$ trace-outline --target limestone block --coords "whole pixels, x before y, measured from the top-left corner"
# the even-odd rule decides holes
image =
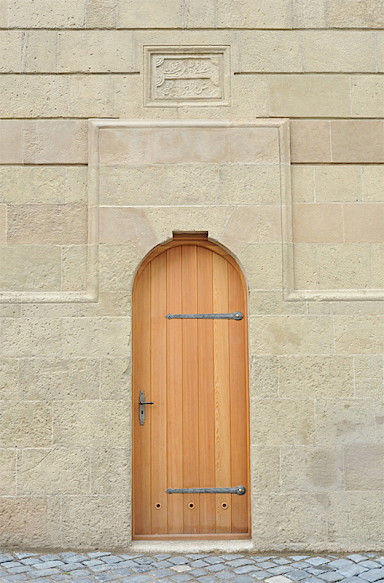
[[[295,244],[293,252],[294,254],[294,280],[296,289],[316,289],[318,286],[318,274],[317,245],[301,244]]]
[[[282,253],[281,244],[277,243],[257,243],[246,246],[239,254],[239,260],[243,267],[249,289],[267,289],[271,290],[281,289],[282,285]],[[229,241],[232,245],[233,238]]]
[[[375,316],[368,314],[362,316],[359,315],[354,318],[343,316],[339,316],[335,317],[335,352],[341,354],[357,354],[372,353],[379,354],[383,351],[384,333],[384,318],[381,316]]]
[[[61,278],[61,287],[62,291],[86,291],[87,285],[87,273],[88,259],[87,246],[77,245],[62,247]]]
[[[25,127],[28,122],[24,122],[20,120],[0,120],[0,131],[2,138],[0,141],[0,164],[15,164],[24,162],[23,137],[23,132]]]
[[[129,72],[134,70],[133,65],[133,33],[130,31],[111,31],[95,30],[93,31],[65,31],[59,32],[58,70],[62,72],[93,72],[91,73],[116,71],[119,72]]]
[[[67,359],[38,358],[34,359],[20,359],[20,390],[25,400],[51,401],[95,399],[99,399],[100,369],[99,359]]]
[[[130,508],[130,501],[121,492],[119,496],[80,496],[63,498],[62,513],[62,544],[65,548],[92,549],[125,547],[129,544],[131,537]]]
[[[63,352],[65,357],[79,357],[126,356],[130,351],[130,344],[131,324],[129,318],[69,318],[63,319]]]
[[[75,205],[19,205],[8,205],[8,242],[11,244],[47,244],[51,245],[70,244],[83,244],[87,242],[87,210],[85,206]]]
[[[361,76],[355,75],[351,81],[351,112],[353,117],[384,117],[384,79],[381,77],[367,75]]]
[[[318,264],[318,277],[320,289],[362,289],[372,287],[370,284],[370,249],[368,244],[356,244],[324,245],[319,245],[317,250]]]
[[[214,0],[209,0],[203,4],[194,0],[186,0],[183,14],[184,26],[191,29],[196,28],[214,28],[217,26],[216,19],[216,4]]]
[[[68,104],[68,79],[63,76],[47,75],[8,75],[0,78],[0,106],[4,117],[13,118],[44,117],[65,117],[69,115]]]
[[[84,25],[84,0],[69,0],[63,4],[54,2],[50,0],[9,0],[9,26],[24,28],[82,28]]]
[[[193,162],[202,163],[220,163],[229,161],[229,150],[222,128],[191,128],[186,131],[185,128],[156,128],[152,133],[152,161],[155,163],[189,163]]]
[[[0,496],[16,496],[16,449],[0,449]]]
[[[382,28],[384,24],[384,17],[381,0],[329,0],[327,3],[327,23],[329,27],[336,28]]]
[[[159,199],[170,205],[187,204],[191,205],[196,204],[206,205],[211,204],[218,204],[219,200],[219,173],[221,166],[214,164],[202,164],[196,165],[179,164],[175,165],[166,165],[164,169],[164,191]]]
[[[346,242],[367,242],[380,243],[384,242],[384,201],[381,203],[345,204],[344,205],[344,230]]]
[[[304,55],[305,71],[314,72],[376,72],[375,43],[375,33],[365,31],[361,32],[355,31],[342,31],[327,30],[323,31],[308,31],[304,33]]]
[[[169,167],[164,167],[157,165],[130,166],[116,165],[118,166],[102,165],[100,168],[100,181],[99,185],[100,201],[101,205],[112,205],[145,206],[151,204],[157,204],[161,201],[165,201],[163,184],[165,179],[165,171],[169,176],[167,190],[169,198],[169,190],[174,188],[175,192],[181,196],[176,186],[178,174],[180,174],[180,182],[185,175],[185,182],[187,182],[186,178],[194,174],[198,174],[200,166],[196,169],[192,166],[182,167],[175,166]],[[207,173],[209,173],[211,167],[207,165]],[[189,188],[187,183],[184,188]],[[201,185],[204,190],[204,183]]]
[[[301,549],[304,541],[315,541],[320,548],[326,548],[327,532],[327,517],[323,499],[315,495],[305,493],[277,494],[267,494],[258,496],[258,503],[252,511],[253,528],[257,534],[258,540],[262,540],[265,550],[274,548],[278,545],[283,548],[296,543]]]
[[[20,39],[20,35],[19,31],[8,30],[0,30],[0,72],[20,72],[20,56],[21,52]],[[0,18],[2,9],[0,4]]]
[[[100,280],[100,290],[103,292],[111,292],[124,291],[129,297],[133,282],[135,272],[143,257],[133,245],[100,245],[100,270],[99,274]]]
[[[372,272],[371,280],[371,284],[373,288],[383,289],[384,284],[383,280],[384,258],[384,248],[382,244],[375,244],[370,246],[371,248],[371,274]]]
[[[302,40],[301,33],[294,31],[247,31],[241,33],[241,70],[253,72],[299,72],[303,71],[302,47]]]
[[[219,0],[218,5],[218,26],[225,28],[265,28],[269,29],[278,28],[291,28],[291,3],[287,0],[282,0],[277,3],[272,0],[263,1],[259,0],[254,1],[250,0],[242,0],[235,2],[228,0]]]
[[[294,203],[310,203],[314,202],[315,174],[315,167],[309,166],[292,165],[291,170],[291,179],[292,199]]]
[[[291,134],[291,150],[292,162],[302,163],[315,162],[329,163],[331,160],[330,135],[330,124],[328,121],[316,120],[293,120],[290,122]]]
[[[5,28],[8,24],[8,0],[0,0],[0,26]]]
[[[93,494],[110,495],[124,495],[129,496],[131,488],[131,459],[130,450],[125,448],[101,448],[93,449],[91,453],[91,461],[92,483],[91,490]]]
[[[101,398],[109,400],[124,400],[130,402],[131,396],[130,382],[131,368],[131,360],[130,355],[125,358],[111,358],[109,359],[103,358],[101,362]]]
[[[56,64],[57,52],[57,32],[44,30],[37,31],[33,30],[27,30],[22,33],[21,60],[21,67],[23,72],[34,72],[38,73],[45,72],[56,72],[57,68]]]
[[[278,242],[282,240],[281,227],[281,210],[278,206],[267,205],[263,206],[245,206],[236,208],[229,220],[221,239],[224,244],[235,253],[239,253],[248,243],[258,242],[261,243]]]
[[[357,549],[362,548],[381,548],[384,541],[382,524],[384,520],[383,496],[383,492],[366,492],[333,492],[328,495],[329,504],[328,513],[328,529],[329,541],[347,549],[353,548]]]
[[[362,299],[363,300],[350,300],[346,300],[342,302],[331,302],[331,311],[333,315],[351,315],[355,316],[374,315],[384,315],[384,306],[382,301],[378,300],[374,301],[374,300],[367,301]],[[372,244],[371,247],[375,247]]]
[[[366,165],[362,169],[363,197],[365,202],[384,202],[383,186],[384,187],[384,165]]]
[[[292,9],[293,14],[292,17],[292,24],[293,28],[326,28],[325,19],[325,6],[317,0],[293,0]]]
[[[69,113],[73,117],[109,117],[113,115],[113,80],[112,76],[106,75],[72,75],[70,78],[69,101],[70,99]]]
[[[7,235],[7,209],[6,205],[4,205],[0,204],[0,245],[2,245],[6,243]]]
[[[354,444],[345,448],[345,490],[384,490],[384,445],[377,445],[373,444],[369,445]]]
[[[0,200],[5,203],[12,204],[20,204],[27,203],[42,204],[46,203],[53,204],[58,203],[87,204],[87,169],[82,167],[36,166],[1,166],[0,171]]]
[[[20,400],[19,381],[19,361],[15,359],[3,359],[3,357],[0,361],[0,400]]]
[[[294,204],[292,209],[293,215],[293,239],[295,243],[334,243],[343,241],[343,227],[342,206],[337,204]]]
[[[364,163],[380,163],[384,162],[384,121],[378,120],[369,120],[345,121],[331,121],[332,156],[333,162]]]
[[[354,202],[362,199],[361,186],[361,168],[357,166],[347,165],[339,165],[335,166],[329,165],[315,167],[316,202]]]
[[[129,442],[131,433],[130,412],[130,404],[119,401],[84,401],[69,403],[54,403],[54,417],[53,426],[54,444],[63,447],[126,447]]]
[[[230,161],[235,163],[252,162],[270,162],[278,163],[280,155],[280,148],[278,130],[275,128],[253,128],[239,127],[237,128],[230,128],[228,132],[229,144],[229,151]]]
[[[30,319],[4,318],[2,322],[2,336],[0,339],[0,348],[1,354],[5,357],[13,357],[18,358],[22,357],[43,356],[48,356],[53,357],[61,355],[61,326],[59,320],[42,318],[34,320]]]
[[[258,445],[273,446],[284,445],[306,445],[313,444],[315,439],[314,402],[309,400],[279,399],[260,399],[254,402],[253,409],[254,418],[251,428],[251,445]]]
[[[274,357],[252,356],[250,364],[250,390],[251,400],[263,398],[269,399],[278,397],[278,359]]]
[[[140,250],[147,252],[157,243],[156,234],[146,213],[145,209],[128,207],[102,207],[100,210],[100,242],[110,244],[129,244]]]
[[[0,246],[0,289],[3,291],[58,291],[60,288],[60,265],[61,259],[60,248],[52,245],[46,246],[32,245],[16,245],[12,246]]]
[[[47,403],[31,402],[16,402],[2,401],[0,404],[0,447],[50,447],[52,444],[52,414],[51,405]]]
[[[280,448],[276,447],[255,446],[251,446],[251,453],[250,451],[251,462],[252,492],[264,493],[277,492],[280,490]]]
[[[88,159],[88,132],[87,123],[82,120],[37,120],[32,129],[25,136],[25,151],[24,162],[34,164],[76,164],[87,163]]]
[[[231,112],[234,117],[253,119],[259,117],[268,117],[269,113],[268,107],[269,91],[268,78],[264,75],[251,74],[253,75],[236,75],[231,78],[232,92],[232,103]]]
[[[343,453],[342,448],[320,447],[299,447],[285,446],[281,448],[281,480],[283,492],[296,492],[298,491],[307,492],[343,490]]]
[[[331,398],[354,397],[354,379],[352,358],[341,356],[334,356],[330,357],[326,356],[291,356],[279,358],[279,396],[285,398]]]
[[[261,164],[244,163],[221,165],[219,174],[220,182],[219,188],[221,204],[233,204],[235,201],[237,205],[272,204],[280,204],[280,168],[278,164],[259,163]]]
[[[86,4],[86,28],[115,28],[117,24],[117,4],[116,0],[89,0]]]
[[[128,119],[143,118],[147,117],[152,118],[169,116],[171,118],[177,116],[178,108],[173,109],[167,108],[166,115],[163,108],[143,108],[143,94],[142,79],[140,73],[127,75],[116,75],[113,80],[114,84],[114,116],[124,119]],[[142,65],[140,61],[140,65],[135,66],[136,69],[141,69]]]
[[[250,334],[251,353],[254,354],[323,354],[325,355],[333,353],[333,334],[332,323],[330,319],[319,316],[312,316],[290,315],[288,316],[269,316],[251,317],[252,323]]]
[[[354,363],[354,369],[356,378],[377,378],[381,379],[382,376],[384,364],[380,355],[357,355],[353,357]]]
[[[14,317],[12,318],[20,317],[21,313],[21,304],[0,304],[0,318],[9,317]]]
[[[377,33],[377,40],[378,62],[378,71],[380,72],[384,72],[384,35],[383,31]],[[384,21],[384,17],[382,17],[383,23]]]
[[[134,0],[118,0],[118,27],[125,28],[181,28],[183,25],[183,15],[182,4],[180,0],[168,0],[166,4],[154,6],[152,0],[143,0],[139,3]]]
[[[367,443],[374,443],[379,441],[383,441],[384,434],[383,425],[379,423],[375,423],[375,406],[373,401],[366,399],[358,399],[318,400],[316,404],[316,427],[317,443],[325,445],[333,445]]]
[[[21,451],[18,467],[18,493],[27,496],[68,494],[72,495],[88,493],[90,486],[90,455],[88,450],[76,449],[56,448],[58,449],[25,449]]]
[[[0,522],[0,540],[3,547],[24,548],[59,548],[61,544],[60,529],[60,497],[19,497],[11,498],[7,497],[0,499],[0,514],[2,518]]]
[[[260,291],[251,290],[249,293],[248,304],[248,313],[252,315],[273,314],[307,314],[307,307],[304,302],[288,302],[283,300],[282,292]]]
[[[270,87],[270,115],[284,117],[350,117],[350,98],[349,77],[345,75],[285,75],[271,75],[269,79]]]

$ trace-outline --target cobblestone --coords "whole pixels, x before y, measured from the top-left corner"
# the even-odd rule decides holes
[[[15,553],[5,552],[0,553],[0,583],[191,583],[255,583],[259,582],[276,583],[384,583],[384,556],[379,553],[353,553],[346,556],[338,556],[333,554],[315,555],[293,555],[289,556],[242,554],[198,553],[182,554],[113,554],[107,551],[102,551],[86,553],[66,552],[54,554],[40,554],[20,551]]]

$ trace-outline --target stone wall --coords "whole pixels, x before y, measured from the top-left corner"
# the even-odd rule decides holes
[[[252,504],[253,540],[256,549],[368,549],[383,548],[384,496],[384,118],[384,3],[380,0],[168,0],[161,4],[152,0],[0,0],[0,327],[0,543],[4,546],[76,548],[125,547],[131,540],[131,293],[134,273],[150,248],[170,238],[173,230],[201,230],[231,251],[243,268],[249,289]],[[126,135],[130,125],[112,119],[137,120],[151,132],[162,119],[168,135],[187,131],[183,120],[206,120],[205,133],[181,155],[170,139],[158,142],[158,156],[143,158],[143,148]],[[223,154],[211,132],[242,126],[236,148]],[[177,60],[189,65],[200,58],[192,86],[183,73],[169,77]],[[161,59],[172,61],[169,69],[162,69]]]

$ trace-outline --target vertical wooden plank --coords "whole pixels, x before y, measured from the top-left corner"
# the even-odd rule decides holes
[[[151,365],[151,392],[145,395],[147,400],[155,403],[146,407],[146,418],[150,419],[151,431],[151,449],[152,453],[151,466],[151,486],[152,534],[167,534],[167,495],[165,491],[167,487],[167,453],[166,449],[167,431],[167,411],[166,388],[167,377],[166,356],[166,285],[167,281],[166,272],[166,253],[162,253],[150,263],[151,273],[151,347],[150,351]]]
[[[216,487],[226,487],[231,486],[230,449],[231,437],[230,414],[229,358],[229,336],[228,331],[229,325],[228,320],[214,320],[214,363],[215,385],[215,463]],[[228,312],[228,285],[227,260],[213,252],[213,304],[214,312]],[[231,495],[220,494],[216,496],[216,532],[231,532]]]
[[[182,412],[183,422],[183,466],[184,488],[199,487],[199,435],[199,421],[198,417],[199,407],[199,398],[197,348],[197,319],[192,319],[182,320],[183,340],[183,408]],[[197,252],[196,245],[184,245],[182,249],[182,313],[196,313],[197,309]],[[184,494],[184,533],[199,533],[199,494]]]
[[[135,283],[135,288],[133,298],[133,388],[132,393],[133,397],[133,448],[134,452],[133,459],[133,496],[134,518],[134,534],[151,534],[151,474],[150,469],[151,455],[150,422],[142,426],[139,423],[139,410],[138,406],[140,390],[145,390],[147,396],[150,391],[150,361],[148,357],[150,348],[151,337],[150,326],[150,269],[148,266],[140,275]]]
[[[182,375],[182,320],[166,320],[167,334],[167,407],[168,417],[167,422],[168,426],[167,441],[167,488],[179,488],[183,487],[182,412],[183,408]],[[181,245],[167,251],[167,308],[166,313],[181,313],[182,309],[181,292]],[[183,533],[184,524],[183,515],[183,494],[168,495],[168,534]]]
[[[199,385],[199,459],[200,487],[215,487],[215,423],[214,361],[213,338],[213,320],[198,320],[198,363]],[[213,287],[212,280],[213,276],[212,251],[202,247],[197,247],[197,313],[213,313]],[[199,508],[200,530],[202,534],[215,532],[216,518],[216,511],[215,496],[210,494],[200,494],[199,499]]]
[[[230,403],[231,419],[231,481],[233,486],[243,485],[248,489],[244,496],[232,496],[232,532],[248,532],[249,486],[249,441],[248,429],[249,425],[248,416],[247,349],[247,325],[246,302],[242,281],[239,274],[235,268],[228,264],[229,296],[229,312],[240,311],[245,315],[242,321],[230,321],[229,326],[230,382],[231,399]]]

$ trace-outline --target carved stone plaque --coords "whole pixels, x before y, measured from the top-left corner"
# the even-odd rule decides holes
[[[191,46],[189,47],[144,47],[145,66],[144,70],[145,88],[145,106],[151,106],[208,105],[229,105],[229,47],[209,47]]]

